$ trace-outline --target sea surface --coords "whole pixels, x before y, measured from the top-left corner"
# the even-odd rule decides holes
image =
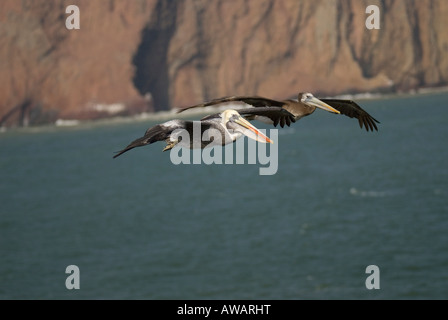
[[[162,142],[133,150],[113,160],[114,154],[157,122],[137,120],[114,123],[85,123],[72,127],[44,127],[10,130],[0,134],[0,299],[448,299],[448,93],[428,94],[359,101],[380,123],[378,132],[368,132],[360,129],[356,120],[318,110],[314,114],[278,131],[278,171],[273,175],[259,175],[260,164],[173,164]],[[72,264],[79,268],[79,289],[67,289],[66,284],[75,284],[74,274],[65,270]],[[272,129],[269,125],[253,122],[259,128]],[[365,271],[371,265],[379,267],[372,273]],[[378,289],[368,289],[365,282],[377,285]]]

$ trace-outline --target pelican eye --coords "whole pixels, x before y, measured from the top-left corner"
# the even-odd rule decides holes
[[[238,119],[239,117],[240,116],[235,114],[231,116],[230,119],[232,121],[234,121]]]

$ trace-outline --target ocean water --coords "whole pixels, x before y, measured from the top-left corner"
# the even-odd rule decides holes
[[[260,164],[222,165],[172,165],[169,152],[161,152],[164,142],[135,149],[116,159],[112,159],[114,152],[122,148],[156,122],[92,123],[69,128],[44,127],[8,131],[0,134],[0,298],[5,299],[448,299],[448,152],[447,147],[448,93],[430,94],[361,101],[362,105],[381,122],[378,133],[360,130],[356,120],[319,111],[278,132],[278,172],[274,175],[259,175]],[[79,289],[67,290],[66,281],[71,275],[65,271],[70,264],[79,267]],[[366,289],[366,267],[377,265],[379,289]],[[260,128],[272,128],[257,122],[253,123]]]

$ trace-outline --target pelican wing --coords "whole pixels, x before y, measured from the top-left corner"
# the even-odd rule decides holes
[[[259,117],[264,118],[269,118],[273,123],[275,127],[279,124],[283,128],[285,125],[290,126],[291,123],[296,121],[294,115],[289,112],[281,107],[273,106],[265,106],[267,107],[262,107],[242,109],[238,110],[239,113],[248,120],[253,120]]]
[[[255,108],[251,108],[239,109],[236,111],[247,120],[263,120],[263,118],[268,118],[268,123],[273,123],[276,127],[279,123],[282,128],[286,125],[285,124],[289,127],[291,123],[296,121],[294,115],[284,109],[280,107],[259,107]],[[202,118],[201,121],[210,120],[221,117],[219,113],[216,114],[208,115]]]
[[[221,118],[221,114],[220,113],[216,113],[214,114],[208,115],[200,119],[201,122],[205,120],[210,120],[219,119]]]
[[[115,158],[128,151],[136,147],[139,147],[154,143],[154,142],[166,140],[174,130],[183,128],[187,129],[192,126],[191,121],[177,120],[173,120],[160,124],[158,124],[146,130],[144,136],[133,141],[130,144],[113,156]]]
[[[178,113],[191,109],[212,106],[218,106],[225,103],[234,102],[243,102],[249,105],[256,107],[273,107],[271,106],[279,107],[283,106],[284,103],[280,101],[265,98],[256,96],[228,96],[230,97],[225,97],[212,100],[208,102],[203,103],[184,108],[178,111]]]
[[[376,123],[381,123],[374,118],[357,104],[357,103],[351,100],[333,99],[318,99],[328,104],[339,111],[343,114],[351,118],[357,118],[362,129],[363,125],[367,131],[371,130],[371,131],[375,130],[378,131]]]

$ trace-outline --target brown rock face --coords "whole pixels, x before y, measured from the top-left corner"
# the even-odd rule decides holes
[[[448,8],[448,3],[441,1],[333,1],[329,0],[315,1],[289,1],[261,0],[257,1],[184,1],[178,19],[183,27],[177,28],[168,52],[171,105],[181,106],[225,95],[240,94],[255,94],[277,98],[289,97],[300,91],[308,91],[325,94],[379,90],[406,90],[422,86],[433,86],[446,84],[448,73],[448,32],[443,20]],[[368,30],[364,24],[367,18],[366,9],[369,4],[376,4],[380,11],[380,30]]]
[[[424,86],[446,85],[448,80],[448,34],[447,30],[448,2],[443,0],[338,0],[184,0],[180,1],[150,0],[115,1],[111,0],[79,0],[25,1],[8,0],[0,2],[0,125],[48,122],[60,118],[92,118],[179,107],[227,95],[259,95],[281,99],[293,96],[300,90],[329,95],[350,92],[407,90]],[[64,26],[68,15],[64,10],[73,3],[80,9],[80,30],[69,30]],[[376,4],[380,11],[380,30],[368,30],[365,25],[367,17],[366,6]]]
[[[0,2],[0,67],[1,71],[0,102],[0,119],[4,124],[29,121],[33,123],[52,121],[59,117],[68,118],[92,118],[109,115],[111,113],[95,106],[120,103],[129,108],[144,109],[144,100],[136,89],[132,81],[135,67],[132,63],[132,57],[140,41],[140,32],[152,12],[155,1],[93,1],[87,0],[71,1],[55,0],[47,1],[37,0],[23,1],[7,0]],[[80,30],[68,30],[65,25],[67,18],[71,15],[66,13],[66,7],[72,4],[78,5],[80,12]]]

